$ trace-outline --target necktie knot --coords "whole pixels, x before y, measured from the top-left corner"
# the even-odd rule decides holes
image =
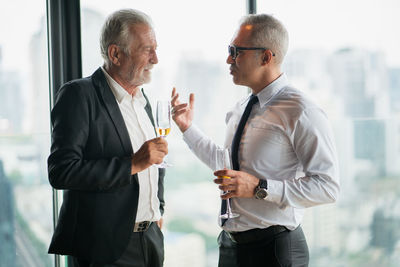
[[[250,97],[249,101],[246,107],[247,108],[249,106],[251,106],[258,102],[259,102],[259,100],[257,96],[252,94]]]

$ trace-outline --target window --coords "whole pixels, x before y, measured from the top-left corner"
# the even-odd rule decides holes
[[[9,1],[6,8],[0,9],[0,66],[0,266],[53,266],[53,257],[47,254],[47,248],[53,231],[52,212],[52,192],[48,182],[47,175],[46,160],[49,153],[50,135],[47,54],[46,1],[33,0],[35,1]]]
[[[334,129],[339,157],[342,190],[337,204],[311,208],[306,211],[303,228],[308,240],[311,256],[310,266],[365,266],[370,265],[397,266],[400,261],[399,254],[400,245],[398,225],[400,221],[400,213],[397,207],[400,203],[398,181],[400,177],[400,119],[399,115],[400,97],[399,71],[400,69],[399,36],[395,34],[395,26],[400,24],[398,13],[400,6],[398,2],[389,0],[377,1],[327,1],[307,0],[301,1],[286,0],[282,1],[258,1],[258,13],[273,14],[285,24],[289,32],[290,41],[288,54],[283,68],[293,85],[307,93],[326,111]]]
[[[287,26],[290,37],[290,48],[283,68],[293,85],[309,94],[328,114],[335,133],[340,163],[342,191],[338,203],[308,209],[303,224],[311,252],[310,266],[363,266],[372,265],[395,266],[400,260],[399,200],[400,152],[400,40],[394,27],[400,24],[399,17],[400,5],[397,0],[360,0],[350,1],[284,0],[280,1],[258,1],[258,13],[272,13]],[[27,1],[16,0],[7,2],[7,8],[0,9],[0,119],[0,266],[53,266],[53,257],[46,252],[53,231],[52,212],[52,191],[47,178],[46,160],[49,153],[50,139],[46,21],[45,16],[46,2],[37,0]],[[82,40],[83,76],[91,75],[102,63],[98,41],[100,28],[106,16],[118,9],[127,7],[142,10],[152,17],[157,35],[159,63],[154,69],[152,82],[144,87],[151,100],[169,97],[172,87],[176,86],[184,100],[193,91],[196,95],[195,123],[216,142],[222,144],[224,137],[223,125],[226,111],[247,92],[246,88],[233,86],[226,62],[227,48],[240,17],[245,14],[246,3],[242,0],[200,1],[131,1],[124,0],[106,1],[82,0]],[[178,129],[174,127],[168,138],[170,151],[169,160],[174,166],[168,169],[166,179],[165,247],[166,251],[165,266],[216,266],[218,255],[216,237],[220,230],[216,223],[219,209],[219,191],[212,181],[212,172],[195,158],[183,142]]]

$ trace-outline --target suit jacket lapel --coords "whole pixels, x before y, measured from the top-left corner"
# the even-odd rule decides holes
[[[133,151],[128,131],[125,124],[123,117],[119,108],[116,100],[108,84],[105,76],[101,68],[98,68],[94,74],[92,75],[92,79],[95,87],[104,102],[106,108],[112,120],[120,138],[123,148],[127,155],[132,155]]]

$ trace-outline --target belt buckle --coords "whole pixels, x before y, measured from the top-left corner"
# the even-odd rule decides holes
[[[145,221],[141,222],[135,223],[134,227],[133,232],[142,232],[147,231],[147,230],[149,227],[151,223],[150,221]]]

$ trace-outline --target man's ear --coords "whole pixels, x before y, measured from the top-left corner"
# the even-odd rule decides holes
[[[272,55],[273,56],[271,51],[267,49],[267,51],[266,49],[263,53],[262,65],[265,65],[270,63],[272,59]]]
[[[121,51],[119,47],[115,44],[110,44],[108,48],[108,57],[112,64],[119,66],[120,65]]]

